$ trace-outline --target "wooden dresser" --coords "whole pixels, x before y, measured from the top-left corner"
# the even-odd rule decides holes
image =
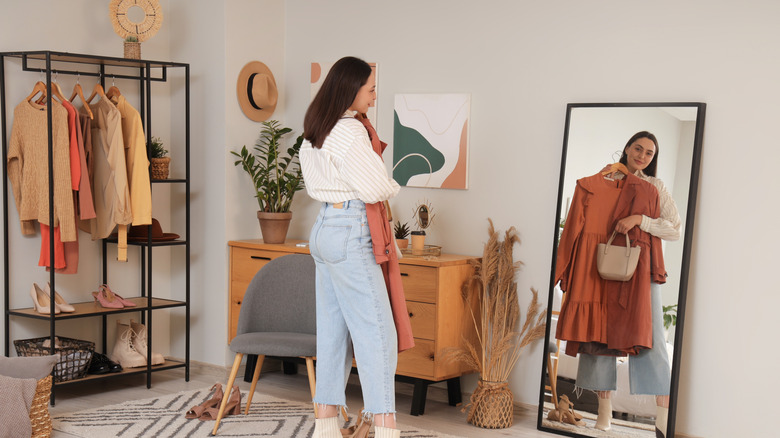
[[[408,381],[415,384],[411,415],[420,415],[424,412],[427,387],[430,383],[447,381],[450,405],[455,405],[461,402],[460,376],[474,371],[457,362],[444,359],[446,349],[460,346],[462,336],[474,337],[473,321],[461,298],[461,285],[474,271],[468,260],[475,257],[443,254],[430,261],[422,258],[405,257],[399,262],[408,310],[415,339],[415,347],[400,354],[398,358],[397,375],[401,381]],[[283,244],[265,244],[260,239],[228,241],[230,252],[230,277],[229,340],[235,336],[241,303],[245,292],[254,275],[270,260],[292,253],[309,254],[308,247],[299,247],[300,240],[289,240]]]

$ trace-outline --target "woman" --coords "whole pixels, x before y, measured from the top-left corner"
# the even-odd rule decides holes
[[[635,175],[653,185],[658,190],[660,207],[660,216],[654,219],[641,215],[627,216],[616,223],[615,230],[619,233],[626,233],[637,225],[641,230],[667,241],[674,241],[680,238],[681,220],[675,202],[663,183],[656,175],[659,152],[657,139],[651,132],[641,131],[631,137],[624,148],[620,161]],[[660,285],[652,281],[651,286],[652,324],[653,328],[653,348],[644,350],[629,359],[629,369],[632,394],[655,394],[657,407],[656,424],[656,435],[663,437],[665,433],[669,404],[670,364],[664,334]],[[599,413],[596,427],[603,430],[609,429],[612,413],[610,397],[612,390],[600,390],[615,387],[615,357],[580,354],[577,385],[584,388],[597,390],[599,397]]]
[[[365,403],[364,418],[374,418],[376,438],[400,437],[400,433],[395,427],[395,401],[394,378],[397,360],[397,336],[385,281],[380,267],[375,261],[366,214],[366,204],[384,201],[396,195],[401,188],[387,173],[380,156],[373,151],[366,129],[361,122],[354,118],[356,113],[365,113],[375,100],[375,76],[370,66],[362,60],[346,56],[334,64],[306,113],[304,121],[304,142],[301,149],[301,166],[309,195],[323,203],[310,235],[310,249],[317,268],[316,292],[317,306],[317,360],[315,402],[318,407],[318,417],[315,421],[314,438],[342,438],[337,419],[338,407],[346,404],[345,389],[352,363],[353,347]]]

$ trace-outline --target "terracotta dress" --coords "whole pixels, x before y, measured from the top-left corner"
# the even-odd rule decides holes
[[[556,283],[561,280],[561,288],[566,294],[561,310],[555,337],[567,341],[566,354],[575,355],[579,352],[613,355],[635,354],[643,348],[652,348],[652,327],[649,276],[656,284],[665,282],[665,273],[660,239],[635,227],[628,233],[633,246],[640,246],[641,250],[639,263],[632,279],[624,282],[603,280],[599,275],[596,264],[597,245],[607,241],[618,220],[638,213],[653,218],[659,217],[658,191],[650,184],[633,175],[614,181],[606,180],[600,173],[577,181],[574,197],[559,244],[556,266]],[[612,244],[625,246],[625,238],[619,235]]]

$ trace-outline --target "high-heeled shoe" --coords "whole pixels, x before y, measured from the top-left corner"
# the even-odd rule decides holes
[[[185,415],[185,419],[192,419],[199,418],[203,413],[207,409],[216,406],[218,407],[221,402],[224,395],[223,392],[221,383],[216,383],[211,389],[212,392],[210,397],[209,397],[203,402],[199,405],[194,406],[187,411]]]
[[[233,386],[230,398],[227,402],[224,415],[225,417],[229,415],[237,415],[241,413],[240,403],[241,399],[240,391],[238,386]],[[202,421],[207,421],[216,420],[219,412],[220,405],[218,404],[214,407],[205,409],[202,414],[198,418]]]
[[[75,308],[66,301],[64,299],[55,289],[53,296],[54,300],[56,304],[60,308],[61,312],[68,313],[75,312]],[[51,290],[49,281],[44,288],[44,293],[52,297]]]
[[[37,312],[43,314],[51,315],[51,302],[49,298],[48,294],[44,293],[39,286],[35,283],[33,283],[30,292],[31,297],[33,301],[34,307]],[[55,301],[54,306],[54,313],[58,315],[61,311],[60,308]]]
[[[105,291],[106,295],[112,296],[119,300],[125,307],[135,307],[136,303],[132,301],[125,299],[111,290],[105,283],[99,287],[99,290]]]
[[[113,294],[108,294],[104,289],[100,289],[100,290],[92,292],[95,302],[99,303],[103,308],[121,309],[125,307]]]

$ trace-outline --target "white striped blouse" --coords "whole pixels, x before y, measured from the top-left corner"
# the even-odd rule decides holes
[[[328,135],[320,149],[313,148],[309,140],[304,140],[300,153],[300,160],[306,188],[310,197],[322,202],[337,203],[355,199],[370,203],[375,203],[394,197],[400,190],[398,183],[388,176],[385,166],[380,156],[373,151],[365,126],[348,112],[337,123]]]
[[[681,234],[681,219],[677,208],[673,198],[666,188],[662,180],[658,178],[646,175],[642,171],[638,171],[636,175],[656,187],[659,195],[660,210],[661,210],[659,218],[653,219],[643,215],[640,229],[664,240],[671,241],[675,241],[679,239]]]

